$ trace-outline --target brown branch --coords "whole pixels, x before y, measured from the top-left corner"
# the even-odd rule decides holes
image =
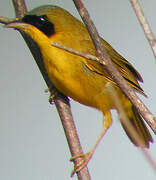
[[[78,154],[83,154],[83,153],[78,136],[77,134],[75,125],[73,121],[71,112],[69,107],[68,104],[64,103],[62,103],[62,99],[58,98],[60,97],[58,95],[55,100],[55,104],[56,106],[61,119],[62,124],[67,138],[68,144],[69,145],[72,156]],[[78,172],[73,172],[72,170],[71,176],[72,176],[76,173],[77,173],[78,179],[81,180],[91,180],[90,175],[88,171],[87,167],[85,167]],[[81,160],[81,158],[77,159],[74,159],[74,164],[77,165],[79,164],[79,160]]]
[[[153,33],[147,20],[146,17],[145,17],[140,5],[138,1],[139,0],[130,0],[131,3],[133,8],[140,23],[142,27],[146,37],[152,49],[153,53],[156,59],[156,40]]]
[[[15,10],[15,13],[17,18],[21,17],[27,12],[27,8],[24,0],[12,0],[13,5]]]
[[[76,130],[75,125],[73,120],[69,102],[67,97],[66,97],[60,93],[59,94],[59,95],[54,98],[54,102],[55,104],[61,119],[62,124],[66,135],[69,146],[72,156],[76,155],[77,154],[81,154],[83,153],[79,140]],[[37,45],[28,35],[22,32],[20,32],[27,44],[39,68],[48,87],[51,91],[53,88],[53,86],[49,78],[44,66],[41,53],[38,46]],[[23,16],[27,11],[26,5],[24,0],[12,0],[15,10],[16,17],[19,18]],[[90,180],[90,176],[87,167],[84,167],[83,169],[78,172],[77,173],[78,179],[81,180]],[[4,18],[5,17],[0,17],[0,22],[4,24],[8,23],[12,21],[12,19]],[[79,164],[79,160],[81,159],[76,159],[78,160],[74,160],[74,164],[76,165]]]
[[[106,69],[113,79],[118,85],[130,100],[135,106],[136,107],[138,111],[146,121],[156,135],[156,118],[143,103],[137,95],[133,88],[132,88],[128,85],[126,81],[120,74],[112,64],[111,60],[105,49],[98,33],[95,26],[92,21],[87,11],[82,2],[82,0],[73,0],[86,26],[94,44],[97,51],[97,56],[99,57],[100,61],[105,67]]]

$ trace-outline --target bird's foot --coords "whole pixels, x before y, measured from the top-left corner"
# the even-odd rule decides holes
[[[52,87],[54,88],[48,88],[44,91],[47,93],[49,92],[50,93],[49,98],[49,102],[50,104],[54,104],[54,100],[55,98],[58,94],[57,90],[55,89],[57,88]]]
[[[78,172],[86,166],[91,158],[93,154],[93,152],[91,151],[87,152],[89,153],[83,154],[78,154],[74,156],[69,160],[72,161],[73,161],[77,159],[77,158],[81,158],[77,164],[75,166],[74,164],[74,169],[72,170],[71,177],[75,175],[74,174]]]

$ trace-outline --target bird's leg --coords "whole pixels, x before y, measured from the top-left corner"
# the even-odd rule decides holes
[[[75,165],[71,175],[72,176],[77,172],[78,172],[87,165],[87,164],[92,157],[96,149],[103,137],[110,126],[111,126],[112,122],[112,117],[110,111],[109,111],[105,113],[104,112],[103,123],[103,127],[99,137],[98,138],[94,146],[93,147],[88,153],[84,154],[78,154],[73,156],[70,160],[73,161],[78,158],[81,158],[80,162],[76,165]]]

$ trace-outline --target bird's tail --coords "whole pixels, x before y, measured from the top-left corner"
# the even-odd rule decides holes
[[[131,103],[128,99],[127,102],[124,103],[126,103],[125,110],[126,113],[130,122],[135,129],[138,134],[142,140],[140,143],[135,140],[132,135],[129,131],[129,129],[128,131],[126,126],[122,123],[122,125],[126,133],[130,139],[133,143],[134,145],[145,148],[149,148],[150,141],[151,142],[153,142],[152,136],[151,135],[142,118],[138,112],[137,111],[135,107]]]

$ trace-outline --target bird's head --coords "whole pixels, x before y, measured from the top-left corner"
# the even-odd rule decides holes
[[[27,13],[21,18],[17,20],[6,25],[5,26],[5,27],[10,28],[14,28],[14,29],[22,31],[26,33],[32,37],[34,39],[35,34],[37,34],[37,36],[43,35],[43,34],[48,37],[49,37],[55,34],[56,33],[61,32],[72,31],[77,27],[76,24],[82,23],[79,21],[67,11],[57,6],[51,5],[45,5],[36,8],[32,10]]]

